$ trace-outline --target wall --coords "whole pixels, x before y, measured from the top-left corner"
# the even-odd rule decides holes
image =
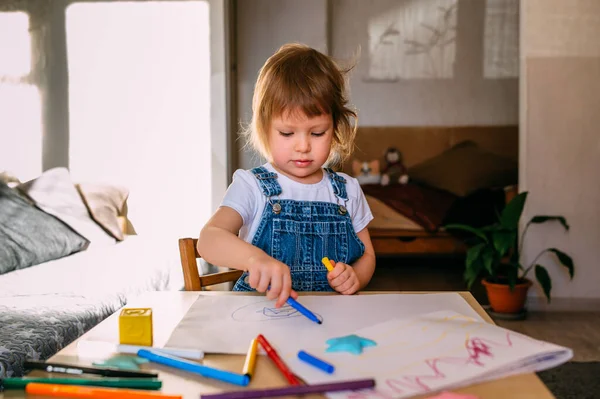
[[[282,45],[289,42],[300,42],[327,53],[327,0],[305,0],[301,1],[293,0],[242,0],[237,2],[236,22],[237,72],[237,115],[242,124],[248,123],[251,117],[251,108],[254,85],[260,69],[266,60]],[[242,139],[237,139],[236,144],[240,152],[238,162],[240,168],[250,168],[258,164],[262,161],[251,151],[244,149],[244,143]]]
[[[518,78],[483,79],[483,49],[485,1],[475,0],[459,0],[457,10],[456,50],[453,79],[406,79],[391,83],[366,82],[369,52],[368,24],[383,16],[391,14],[406,6],[411,1],[383,0],[372,1],[354,0],[334,0],[332,13],[333,53],[335,57],[346,58],[356,51],[357,46],[361,46],[361,56],[351,79],[352,101],[359,110],[361,126],[436,126],[516,124],[518,120]]]
[[[250,118],[253,87],[258,71],[267,58],[281,45],[290,41],[299,41],[326,51],[343,62],[352,58],[360,47],[361,53],[356,66],[350,75],[351,101],[358,108],[361,126],[502,125],[518,123],[518,78],[483,79],[482,69],[485,2],[478,0],[458,0],[456,57],[453,79],[413,79],[394,82],[366,82],[365,77],[369,60],[368,23],[375,18],[391,14],[399,7],[414,5],[413,0],[319,0],[299,1],[244,0],[237,2],[237,50],[238,120],[246,124]],[[251,152],[243,149],[243,141],[237,140],[237,147],[240,151],[239,168],[250,168],[262,161]]]
[[[535,214],[560,214],[566,217],[571,227],[567,234],[557,225],[533,226],[524,246],[524,259],[531,262],[542,248],[554,246],[572,255],[576,267],[573,281],[569,282],[567,274],[551,256],[543,257],[540,263],[546,266],[553,280],[553,298],[550,309],[587,309],[591,306],[597,307],[600,296],[600,193],[597,174],[600,167],[600,74],[600,2],[593,0],[528,0],[521,2],[522,67],[521,100],[521,161],[520,178],[522,189],[530,192],[525,212],[526,220]],[[546,307],[537,285],[530,296],[530,308]]]
[[[42,166],[43,170],[61,166],[69,167],[69,94],[68,79],[65,10],[70,4],[83,2],[80,0],[44,0],[9,0],[0,5],[1,10],[27,10],[32,16],[32,34],[34,50],[43,53],[42,59],[34,68],[34,81],[38,82],[42,99],[43,142]],[[229,50],[226,46],[229,42],[230,0],[207,0],[210,10],[210,22],[212,30],[210,40],[211,62],[211,162],[211,209],[216,209],[224,194],[230,173],[229,156],[230,151],[227,132],[230,128],[228,118],[231,105],[227,103],[227,88],[230,78],[229,67]],[[94,0],[83,0],[89,2]]]

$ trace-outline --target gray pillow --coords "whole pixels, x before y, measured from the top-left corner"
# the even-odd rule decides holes
[[[57,259],[82,250],[86,248],[89,242],[66,225],[54,217],[44,212],[32,205],[4,183],[0,181],[0,275],[17,269],[21,269],[51,260]]]

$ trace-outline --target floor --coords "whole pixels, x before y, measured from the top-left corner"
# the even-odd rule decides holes
[[[568,347],[574,350],[574,361],[600,361],[600,312],[530,312],[524,321],[496,321],[500,326],[532,337]],[[462,278],[463,264],[464,260],[459,258],[436,258],[432,259],[414,258],[379,258],[377,262],[376,272],[366,290],[373,291],[453,291],[466,289]],[[477,300],[483,304],[487,302],[483,288],[479,285],[473,287],[471,291]]]

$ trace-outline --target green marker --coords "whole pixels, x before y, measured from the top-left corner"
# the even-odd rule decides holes
[[[45,383],[50,384],[73,385],[91,386],[140,389],[155,390],[161,389],[162,381],[155,379],[141,378],[137,379],[131,378],[112,378],[92,379],[70,378],[56,378],[34,377],[15,377],[11,378],[5,378],[0,380],[0,384],[5,390],[12,389],[24,389],[28,383]]]

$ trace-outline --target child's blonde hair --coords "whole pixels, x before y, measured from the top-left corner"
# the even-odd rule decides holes
[[[333,120],[334,128],[332,147],[327,165],[338,165],[350,156],[353,150],[356,133],[357,112],[347,107],[348,101],[346,94],[346,75],[349,70],[343,70],[329,57],[307,46],[300,44],[286,44],[268,59],[260,71],[255,87],[252,106],[253,115],[252,120],[245,132],[248,144],[270,161],[270,151],[268,143],[268,133],[272,119],[286,112],[301,111],[309,118],[324,114],[330,114]]]

